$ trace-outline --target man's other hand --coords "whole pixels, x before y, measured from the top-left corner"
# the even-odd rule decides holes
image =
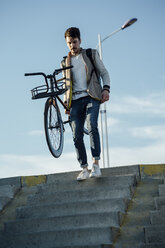
[[[103,90],[102,93],[102,103],[103,103],[109,100],[109,92],[107,90]]]

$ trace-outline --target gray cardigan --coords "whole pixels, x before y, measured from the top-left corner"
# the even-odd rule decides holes
[[[92,56],[93,62],[97,71],[97,77],[92,64],[86,53],[86,49],[81,49],[82,56],[85,64],[86,65],[87,81],[87,93],[93,98],[97,100],[101,101],[102,97],[102,89],[100,77],[102,78],[103,85],[103,89],[105,89],[109,90],[110,88],[110,79],[109,74],[104,65],[98,54],[97,50],[93,49],[92,50]],[[66,88],[68,89],[65,93],[64,97],[64,101],[66,102],[69,109],[70,109],[71,105],[72,97],[72,77],[71,70],[66,70],[64,76],[66,77],[65,81],[66,83]],[[70,61],[71,56],[70,52],[66,58],[62,61],[62,65],[63,67],[68,66],[70,66],[71,60]]]

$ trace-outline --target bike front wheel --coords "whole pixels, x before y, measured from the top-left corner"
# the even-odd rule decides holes
[[[47,144],[52,155],[56,158],[60,157],[61,153],[62,155],[64,140],[64,133],[63,124],[61,116],[60,111],[55,101],[56,100],[52,98],[48,98],[45,105],[44,118],[44,125],[46,138]]]

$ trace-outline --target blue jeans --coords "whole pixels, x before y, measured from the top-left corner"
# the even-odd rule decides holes
[[[85,120],[87,120],[87,126],[90,138],[90,142],[92,157],[97,160],[101,159],[100,158],[100,151],[101,153],[100,144],[100,139],[98,129],[98,119],[100,104],[100,102],[94,99],[89,96],[85,97],[83,97],[72,101],[72,105],[70,113],[72,130],[73,132],[73,139],[76,150],[77,156],[77,158],[79,162],[81,167],[84,168],[88,166],[87,159],[86,149],[84,143],[83,136],[84,138],[84,133],[83,131]]]

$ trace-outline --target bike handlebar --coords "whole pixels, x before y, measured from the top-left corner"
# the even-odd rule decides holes
[[[29,76],[42,75],[45,77],[47,76],[45,74],[41,72],[36,72],[38,73],[25,73],[24,76]]]
[[[67,67],[63,67],[65,68],[56,69],[53,74],[53,75],[57,75],[63,71],[64,70],[70,69],[74,67],[73,66],[69,66]]]
[[[61,69],[56,69],[52,75],[46,75],[46,74],[42,72],[30,73],[25,73],[24,76],[35,76],[40,75],[44,77],[45,78],[45,82],[48,90],[49,86],[48,81],[48,79],[54,78],[54,83],[56,88],[59,89],[58,84],[57,86],[57,82],[55,76],[62,72],[64,70],[70,69],[74,66],[67,66],[69,67],[59,68]]]
[[[46,74],[45,74],[41,72],[36,72],[38,73],[25,73],[24,76],[33,76],[40,75],[44,76],[46,85],[47,85],[47,89],[49,87],[48,84],[47,78]]]
[[[59,68],[61,69],[56,69],[53,74],[53,75],[57,75],[64,70],[70,69],[74,67],[72,66],[67,66],[69,67]],[[46,78],[47,78],[46,74],[42,72],[38,72],[34,73],[25,73],[24,76],[30,76],[41,75],[45,77]]]

